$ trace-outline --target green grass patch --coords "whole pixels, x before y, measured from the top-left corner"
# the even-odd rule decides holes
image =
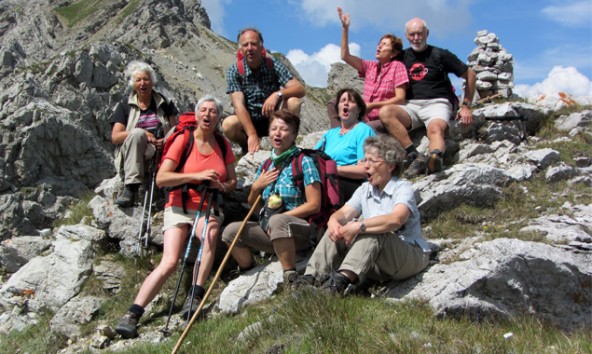
[[[56,353],[66,345],[66,338],[50,331],[50,321],[53,315],[50,311],[38,311],[37,316],[38,324],[26,327],[23,331],[13,330],[5,335],[0,335],[0,346],[2,353]]]
[[[456,208],[445,212],[429,222],[429,227],[424,226],[425,236],[429,239],[461,239],[479,235],[484,236],[488,239],[503,238],[514,238],[529,241],[546,242],[544,236],[534,233],[524,233],[519,231],[529,220],[537,218],[542,214],[565,214],[569,212],[562,207],[566,203],[587,205],[592,203],[592,192],[589,187],[582,184],[570,185],[565,181],[553,183],[554,192],[550,192],[550,186],[543,176],[537,176],[531,180],[519,183],[513,183],[503,189],[503,197],[491,208],[480,208],[468,205],[462,205]]]
[[[243,315],[237,316],[224,315],[196,322],[183,342],[180,352],[188,353],[396,353],[586,353],[592,349],[591,334],[584,332],[567,334],[531,318],[517,318],[510,321],[478,322],[468,318],[437,318],[428,305],[417,301],[410,302],[390,303],[377,299],[358,297],[341,298],[328,296],[314,291],[303,291],[295,295],[282,295],[249,308]],[[170,352],[179,337],[176,333],[167,342],[159,344],[141,344],[129,349],[124,353],[161,353]]]
[[[83,221],[87,221],[86,223],[90,222],[94,217],[92,211],[87,205],[94,196],[92,193],[85,194],[80,200],[70,208],[64,217],[60,219],[55,222],[55,227],[58,227],[68,225],[75,225],[80,223]]]
[[[56,9],[56,13],[65,21],[67,26],[71,28],[88,18],[98,10],[105,6],[103,4],[100,0],[80,0],[74,2],[67,6]]]

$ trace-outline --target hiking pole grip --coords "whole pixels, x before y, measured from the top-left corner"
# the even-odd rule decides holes
[[[192,326],[197,319],[207,300],[222,272],[227,262],[231,255],[231,253],[240,236],[244,230],[248,221],[251,217],[255,209],[261,200],[263,195],[260,194],[252,206],[237,232],[233,240],[214,277],[199,306],[176,343],[171,353],[172,354],[178,353],[179,349]]]

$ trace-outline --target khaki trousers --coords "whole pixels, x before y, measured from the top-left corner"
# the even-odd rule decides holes
[[[419,273],[427,267],[429,260],[429,254],[423,252],[420,247],[411,245],[401,239],[393,233],[377,234],[361,234],[357,236],[353,244],[348,248],[342,240],[335,242],[331,240],[327,231],[314,251],[307,265],[305,273],[312,275],[318,279],[322,279],[331,273],[343,270],[351,271],[360,277],[367,277],[374,280],[383,281],[405,279]]]
[[[149,143],[145,134],[145,130],[140,128],[133,128],[130,132],[121,147],[121,151],[123,163],[124,184],[141,184],[144,179],[146,160],[150,160],[154,156],[156,149],[154,145]]]

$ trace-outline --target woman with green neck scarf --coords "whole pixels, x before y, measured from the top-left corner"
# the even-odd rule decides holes
[[[295,143],[301,121],[298,117],[285,110],[274,112],[270,123],[269,136],[273,149],[271,153],[271,164],[267,170],[263,170],[263,163],[258,169],[256,177],[247,200],[251,206],[257,201],[259,194],[263,195],[255,210],[262,209],[269,214],[276,211],[263,226],[256,222],[248,222],[241,236],[232,251],[232,254],[242,272],[255,267],[251,248],[269,253],[275,253],[284,271],[284,284],[288,286],[298,277],[295,268],[297,251],[305,250],[310,247],[311,225],[304,219],[313,214],[319,212],[321,205],[321,193],[320,176],[311,158],[306,156],[302,160],[302,167],[304,183],[304,192],[293,183],[291,161],[300,152]],[[234,222],[225,228],[222,238],[225,243],[231,244],[242,222]]]

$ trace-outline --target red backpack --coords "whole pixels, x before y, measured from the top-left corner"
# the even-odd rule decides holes
[[[175,140],[180,136],[181,136],[184,142],[185,142],[182,155],[176,168],[175,172],[181,171],[190,154],[194,144],[194,138],[193,133],[197,126],[195,112],[187,112],[180,115],[178,122],[173,131],[165,140],[163,148],[161,160],[159,164],[159,169],[165,159],[165,156]],[[165,192],[167,192],[167,200],[168,198],[168,192],[175,189],[182,189],[183,211],[187,213],[185,205],[185,201],[188,200],[188,190],[192,188],[196,188],[198,184],[185,184],[174,187],[169,187],[165,188]],[[225,138],[219,133],[215,133],[214,135],[222,153],[222,159],[225,160],[227,149]]]
[[[304,178],[302,168],[302,161],[304,156],[311,157],[319,173],[321,181],[321,208],[319,212],[308,217],[307,219],[310,223],[314,223],[320,228],[326,228],[327,223],[331,215],[340,208],[339,179],[337,172],[337,166],[335,161],[323,151],[311,149],[300,149],[300,153],[293,157],[291,164],[294,185],[298,187],[304,195]],[[271,159],[268,159],[262,162],[262,170],[266,170],[270,167]]]

